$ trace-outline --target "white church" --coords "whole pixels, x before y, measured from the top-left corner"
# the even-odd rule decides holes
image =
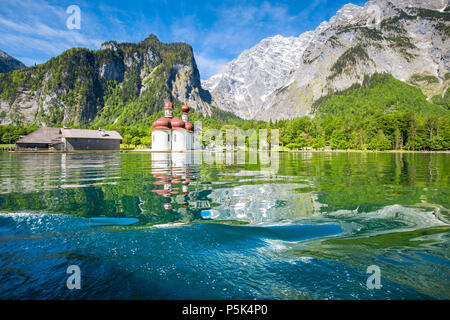
[[[196,144],[194,140],[194,125],[188,122],[188,115],[190,108],[186,104],[181,108],[182,112],[182,119],[177,118],[173,118],[173,104],[169,101],[165,103],[164,109],[165,111],[165,116],[156,120],[153,125],[152,134],[152,151],[169,152],[178,152],[194,150]]]

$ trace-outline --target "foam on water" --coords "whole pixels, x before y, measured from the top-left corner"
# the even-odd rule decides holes
[[[0,214],[0,226],[5,225],[10,225],[13,229],[15,233],[45,233],[54,232],[77,231],[90,226],[89,220],[85,218],[76,217],[68,215],[64,215],[40,213],[34,213],[18,212],[16,213],[10,213]]]

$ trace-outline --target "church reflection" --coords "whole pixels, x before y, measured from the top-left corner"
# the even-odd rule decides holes
[[[3,164],[0,168],[0,211],[24,211],[71,214],[86,217],[137,217],[142,225],[149,225],[210,220],[235,220],[260,223],[312,215],[321,208],[317,196],[317,183],[307,178],[307,172],[302,172],[302,179],[295,178],[298,174],[291,165],[287,167],[280,164],[279,153],[264,152],[195,151],[191,152],[154,153],[31,154],[21,153],[3,155]]]
[[[308,194],[298,194],[293,190],[302,186],[297,184],[281,183],[272,184],[268,181],[276,181],[279,165],[279,153],[261,152],[255,154],[230,152],[190,152],[186,153],[151,153],[152,172],[156,189],[152,191],[161,197],[160,208],[153,208],[154,211],[163,211],[178,217],[177,221],[189,222],[195,220],[235,220],[253,222],[276,221],[287,217],[292,218],[311,215],[321,209],[315,196]],[[202,179],[202,169],[208,173],[207,179]]]
[[[198,171],[198,165],[201,161],[201,153],[177,153],[152,153],[151,158],[153,178],[155,179],[154,185],[158,188],[152,191],[164,198],[163,203],[163,209],[169,212],[180,214],[186,220],[193,219],[196,213],[191,209],[199,209],[195,202],[198,196],[199,182],[195,177]],[[209,206],[209,202],[205,205]]]

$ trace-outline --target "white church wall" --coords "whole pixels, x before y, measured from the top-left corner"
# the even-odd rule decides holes
[[[152,151],[171,151],[171,144],[172,136],[171,131],[165,130],[156,130],[152,132]]]
[[[172,151],[184,151],[189,150],[187,143],[187,136],[189,133],[185,130],[175,130],[173,131],[172,144]]]

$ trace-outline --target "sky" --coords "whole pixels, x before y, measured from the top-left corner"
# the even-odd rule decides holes
[[[348,0],[292,0],[272,1],[200,0],[196,1],[178,0],[82,0],[57,1],[31,0],[0,0],[0,49],[20,60],[27,66],[42,63],[72,47],[81,47],[98,50],[103,42],[113,40],[119,42],[137,42],[143,40],[150,34],[155,34],[162,42],[186,42],[192,45],[195,57],[202,79],[207,79],[218,71],[222,65],[238,57],[241,52],[252,47],[265,38],[277,35],[290,36],[297,36],[306,31],[315,29],[322,21],[330,19]],[[74,11],[66,11],[71,6],[78,6],[80,10],[79,27],[73,17]],[[363,5],[365,1],[351,0],[354,4]]]

